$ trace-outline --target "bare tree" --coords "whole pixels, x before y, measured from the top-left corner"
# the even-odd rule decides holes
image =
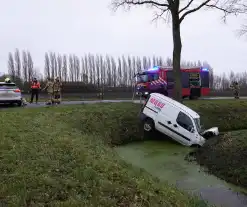
[[[55,58],[56,58],[55,54],[52,52],[50,52],[49,54],[50,64],[51,76],[54,80],[55,76],[55,72],[56,68],[55,64],[56,64]]]
[[[15,67],[16,75],[18,78],[19,80],[21,77],[21,66],[20,53],[18,49],[16,49],[15,54]]]
[[[100,57],[100,75],[101,81],[100,79],[101,83],[101,88],[103,93],[104,93],[105,79],[105,73],[106,69],[105,66],[105,62],[102,55]]]
[[[164,1],[156,0],[113,0],[112,5],[115,10],[121,7],[125,7],[130,8],[133,6],[141,6],[145,5],[157,11],[154,20],[160,19],[161,18],[165,19],[169,21],[171,16],[172,27],[173,43],[173,71],[175,78],[175,89],[174,98],[179,101],[182,101],[181,88],[182,88],[180,67],[182,46],[180,30],[180,26],[183,21],[188,15],[198,11],[203,8],[207,8],[219,10],[223,12],[225,19],[227,15],[234,14],[244,13],[246,9],[244,5],[244,0],[188,0],[186,4],[185,1],[177,0],[162,0]]]
[[[50,78],[51,77],[50,66],[50,61],[48,53],[45,53],[45,66],[44,71],[45,77]]]
[[[57,61],[57,57],[55,53],[53,53],[54,63],[54,71],[55,77],[58,77],[58,68]]]
[[[14,59],[12,53],[9,53],[8,62],[8,73],[12,79],[14,82],[15,80],[16,75],[15,70]]]
[[[84,78],[85,78],[84,81],[87,85],[89,82],[89,60],[88,62],[89,58],[86,54],[84,57],[85,69],[84,75],[85,73]]]
[[[128,79],[127,76],[128,78],[128,65],[125,57],[123,54],[122,59],[122,61],[121,66],[122,64],[122,69],[123,75],[122,73],[123,77],[123,83],[126,87]]]
[[[62,72],[62,76],[65,83],[68,79],[67,77],[68,75],[67,60],[67,56],[65,55],[63,55],[63,61]]]
[[[76,56],[74,56],[74,63],[75,77],[75,81],[77,81],[78,83],[80,76],[80,68],[81,70],[80,63],[80,59]]]
[[[71,55],[69,55],[69,67],[70,77],[70,81],[72,81],[73,83],[74,79],[74,65],[73,56]]]
[[[31,82],[33,74],[33,62],[32,57],[29,51],[27,53],[27,66],[28,78],[28,82]]]
[[[105,60],[106,66],[106,74],[107,82],[107,86],[112,86],[112,71],[110,57],[109,55],[106,55],[106,62]]]
[[[241,29],[238,31],[238,35],[241,37],[242,36],[246,36],[247,32],[247,24],[243,24],[245,25],[242,25]],[[243,6],[245,6],[244,4]],[[247,10],[247,7],[246,8]]]
[[[117,66],[114,58],[112,56],[111,59],[111,67],[112,75],[111,73],[112,78],[111,76],[113,87],[116,87],[117,83]]]
[[[22,71],[23,77],[25,82],[28,82],[28,60],[26,51],[23,51],[22,54],[22,67],[23,73]]]
[[[62,56],[59,54],[57,57],[57,64],[58,70],[58,74],[60,81],[62,78]]]
[[[96,85],[97,83],[97,88],[100,89],[100,57],[98,54],[95,59],[95,63],[96,71],[95,77],[97,78],[97,82]]]

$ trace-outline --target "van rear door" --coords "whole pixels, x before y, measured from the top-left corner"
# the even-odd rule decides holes
[[[148,98],[148,99],[143,108],[143,110],[142,108],[144,114],[149,117],[153,119],[154,120],[155,120],[157,115],[160,111],[163,106],[162,107],[162,103],[159,99],[159,98],[154,95],[151,94]]]

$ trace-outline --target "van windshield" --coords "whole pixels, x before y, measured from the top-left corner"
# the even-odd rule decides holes
[[[196,127],[197,131],[200,133],[202,129],[201,130],[200,118],[194,118],[194,120]]]

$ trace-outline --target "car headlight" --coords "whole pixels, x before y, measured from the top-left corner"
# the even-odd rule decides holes
[[[143,94],[147,95],[150,93],[146,92]]]

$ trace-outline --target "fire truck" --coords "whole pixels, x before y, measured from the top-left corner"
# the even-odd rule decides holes
[[[165,95],[171,97],[173,96],[175,80],[173,73],[172,67],[166,67],[156,66],[147,70],[143,70],[139,72],[135,75],[135,79],[136,83],[135,82],[136,89],[135,91],[137,95],[144,97],[151,93],[157,92]],[[182,94],[182,98],[187,98],[194,99],[202,96],[206,96],[210,93],[209,82],[209,72],[208,68],[202,67],[198,67],[196,68],[181,68]]]

